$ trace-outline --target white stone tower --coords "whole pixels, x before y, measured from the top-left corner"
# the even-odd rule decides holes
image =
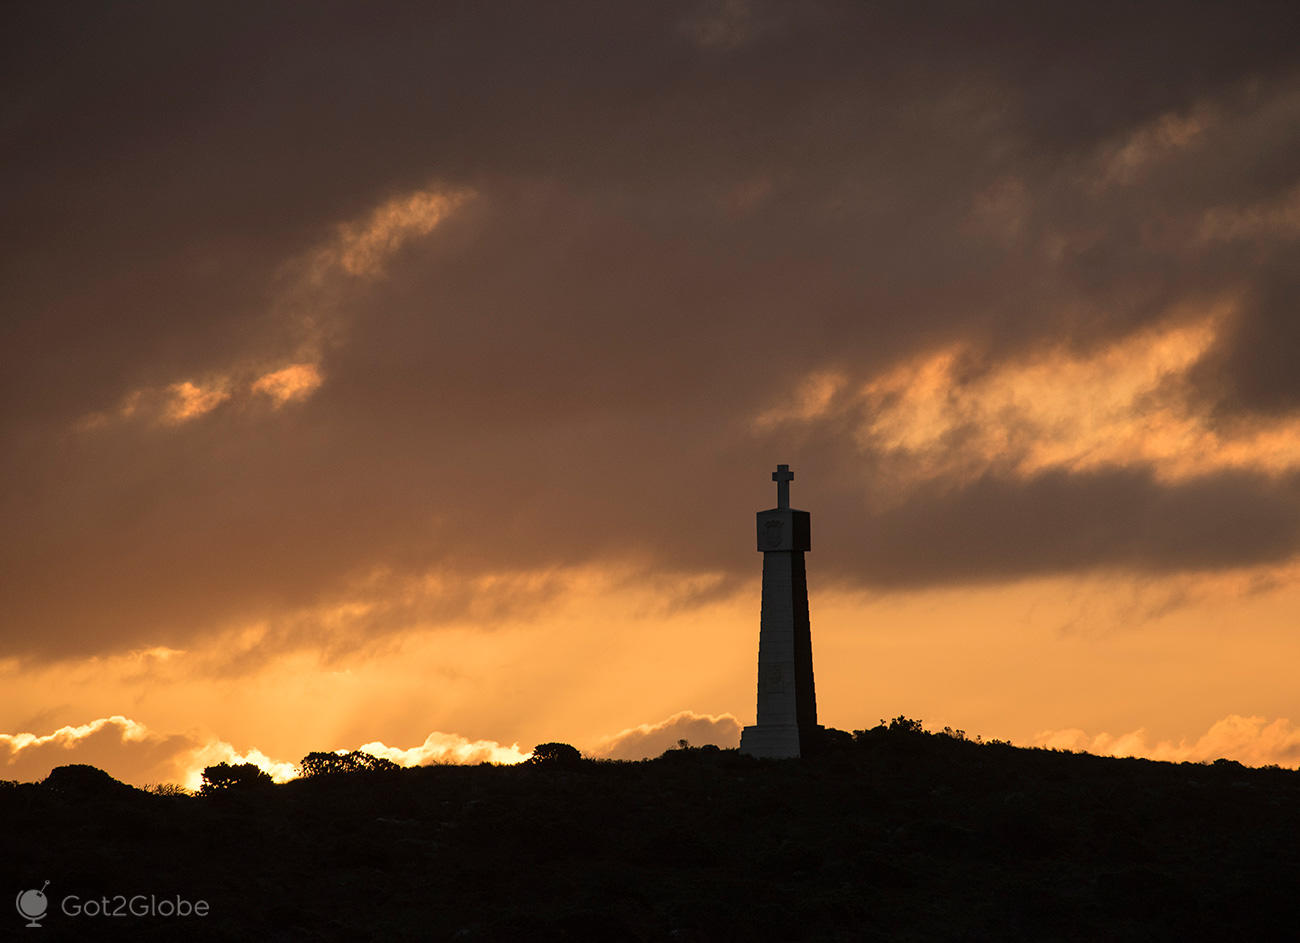
[[[777,482],[777,508],[757,512],[757,549],[763,553],[763,564],[756,725],[743,728],[740,751],[757,757],[792,758],[808,752],[819,731],[816,712],[806,574],[804,554],[810,549],[810,513],[789,507],[789,483],[794,476],[787,465],[778,465],[772,479]]]

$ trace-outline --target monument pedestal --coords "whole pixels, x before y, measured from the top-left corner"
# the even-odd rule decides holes
[[[794,724],[745,726],[742,730],[740,751],[745,754],[762,758],[798,758],[801,754],[801,741],[798,726]]]
[[[794,758],[806,752],[818,732],[813,674],[806,573],[804,554],[810,547],[810,514],[788,506],[788,483],[794,476],[783,464],[773,476],[778,483],[778,507],[757,513],[758,550],[764,553],[757,695],[757,724],[743,728],[740,747],[742,753],[765,758]]]

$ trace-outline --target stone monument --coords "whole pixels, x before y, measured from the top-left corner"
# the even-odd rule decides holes
[[[804,553],[810,549],[810,514],[789,507],[789,484],[795,475],[782,463],[772,477],[777,484],[777,508],[757,512],[757,549],[763,553],[762,589],[757,694],[757,723],[743,729],[739,751],[758,757],[775,758],[798,757],[809,749],[820,729],[817,724],[805,562]]]

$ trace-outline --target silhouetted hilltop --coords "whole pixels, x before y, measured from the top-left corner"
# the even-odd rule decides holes
[[[901,717],[894,725],[851,735],[831,730],[818,756],[794,761],[762,761],[710,747],[680,749],[641,763],[578,760],[558,749],[554,761],[512,766],[355,769],[198,797],[152,794],[127,787],[91,767],[61,767],[42,783],[0,786],[1,858],[10,894],[50,881],[46,934],[153,939],[680,940],[1023,940],[1293,939],[1300,919],[1300,772],[1232,763],[1173,764],[983,744],[921,731]],[[208,916],[67,916],[57,902],[72,894],[82,901],[122,894],[207,902]]]
[[[79,801],[110,800],[115,799],[127,802],[138,800],[139,790],[114,778],[107,773],[93,766],[85,764],[73,764],[55,768],[40,785],[44,790],[69,800]]]

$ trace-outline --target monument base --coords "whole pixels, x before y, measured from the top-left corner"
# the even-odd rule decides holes
[[[797,724],[769,724],[743,727],[740,748],[740,753],[762,758],[784,759],[789,758],[799,758],[801,754],[799,728]]]

